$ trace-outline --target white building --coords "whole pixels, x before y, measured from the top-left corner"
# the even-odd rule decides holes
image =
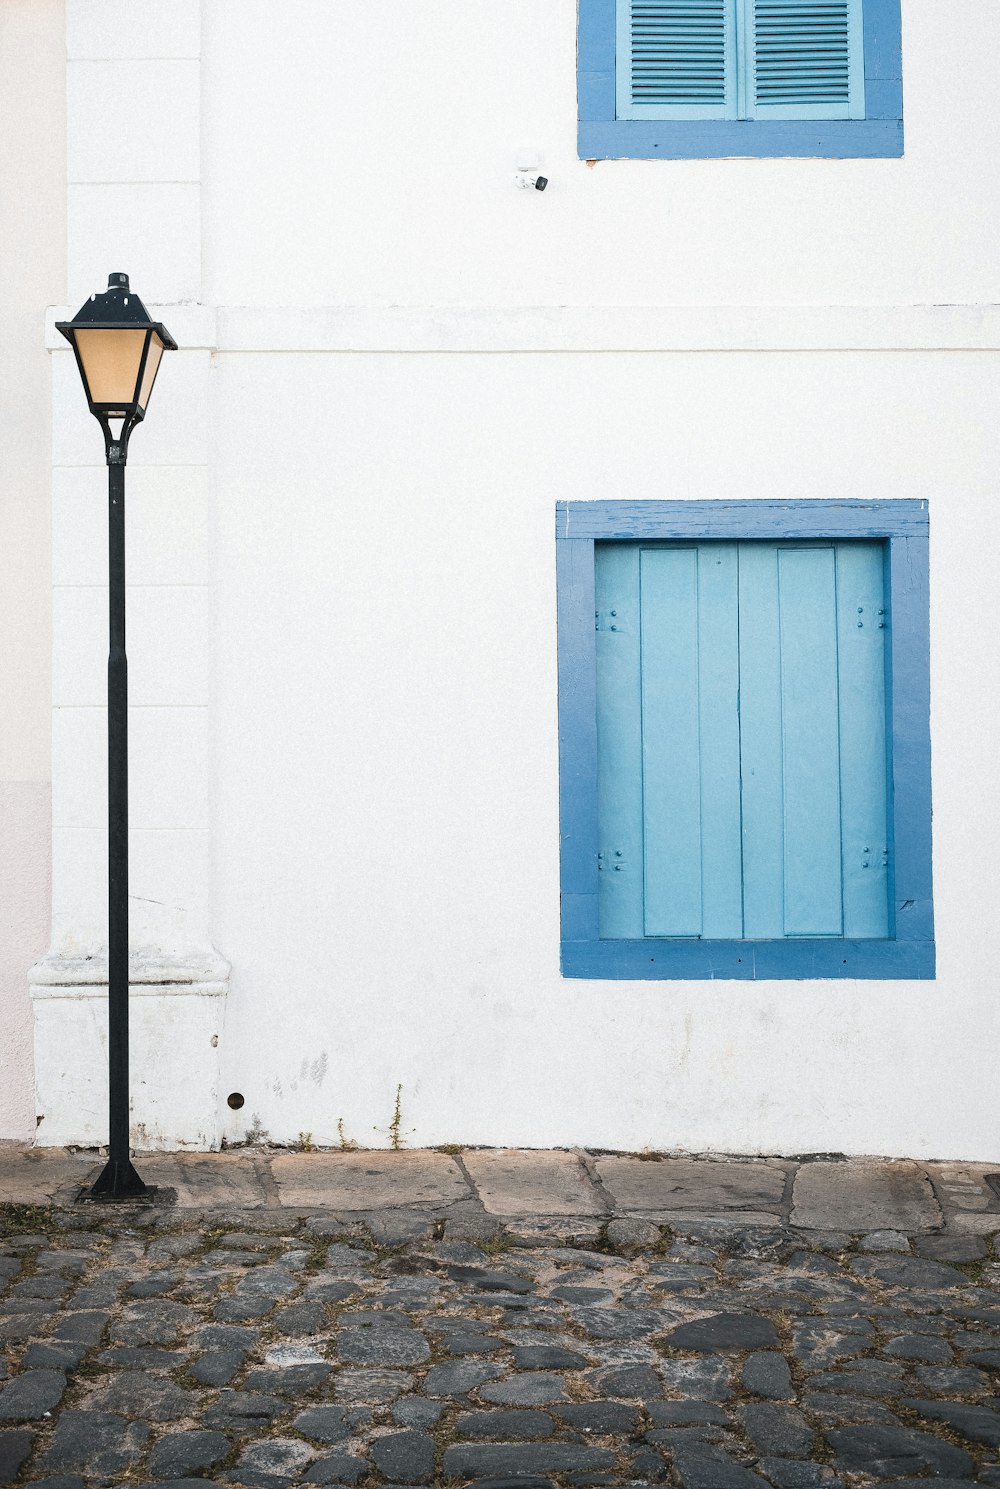
[[[785,70],[768,0],[703,0],[694,8],[604,0],[64,0],[8,0],[0,65],[17,124],[3,160],[6,453],[3,682],[0,1134],[48,1144],[105,1140],[106,470],[72,357],[53,327],[120,269],[177,340],[129,453],[128,488],[134,1139],[138,1147],[211,1146],[252,1136],[375,1145],[404,1142],[792,1153],[815,1150],[1000,1160],[997,1124],[997,660],[998,150],[993,118],[1000,13],[992,0],[902,0],[902,127],[899,106],[899,0],[801,0]],[[563,931],[560,927],[560,726],[562,734]]]

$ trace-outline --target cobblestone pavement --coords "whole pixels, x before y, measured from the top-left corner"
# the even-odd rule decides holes
[[[0,1481],[69,1489],[115,1484],[348,1485],[562,1486],[672,1484],[685,1489],[808,1489],[813,1486],[1000,1484],[1000,1244],[993,1196],[955,1173],[977,1221],[970,1230],[915,1211],[912,1232],[828,1230],[728,1217],[501,1217],[463,1202],[436,1212],[399,1208],[361,1218],[308,1209],[0,1205]]]

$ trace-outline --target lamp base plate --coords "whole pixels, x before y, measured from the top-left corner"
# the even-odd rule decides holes
[[[79,1199],[84,1202],[107,1203],[129,1202],[152,1203],[156,1191],[155,1186],[146,1186],[129,1159],[121,1160],[109,1160],[93,1185],[81,1192]]]

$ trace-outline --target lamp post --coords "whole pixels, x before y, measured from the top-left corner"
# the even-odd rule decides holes
[[[163,351],[177,347],[162,323],[153,322],[141,301],[130,292],[127,274],[113,273],[105,293],[93,295],[72,320],[55,326],[73,347],[91,412],[98,420],[104,434],[109,481],[109,585],[108,734],[109,1040],[109,1160],[88,1194],[94,1199],[133,1199],[150,1193],[131,1162],[129,1147],[129,1030],[127,667],[125,644],[125,539],[124,516],[125,469],[129,436],[144,417]]]

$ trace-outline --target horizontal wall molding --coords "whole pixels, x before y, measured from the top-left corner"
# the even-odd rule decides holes
[[[212,307],[194,304],[155,306],[182,349],[205,349],[226,353],[339,352],[700,352],[893,351],[1000,351],[1000,304],[849,306],[408,307]],[[46,317],[46,346],[53,351],[69,349],[54,328],[55,320],[71,318],[74,307],[50,307]]]
[[[168,987],[178,991],[185,986],[217,988],[224,993],[231,971],[230,963],[213,950],[196,950],[189,953],[172,955],[158,950],[132,949],[129,958],[129,984],[135,987]],[[108,984],[108,962],[106,950],[90,955],[64,956],[52,951],[29,968],[28,981],[34,997],[70,995],[68,990],[100,989]]]

